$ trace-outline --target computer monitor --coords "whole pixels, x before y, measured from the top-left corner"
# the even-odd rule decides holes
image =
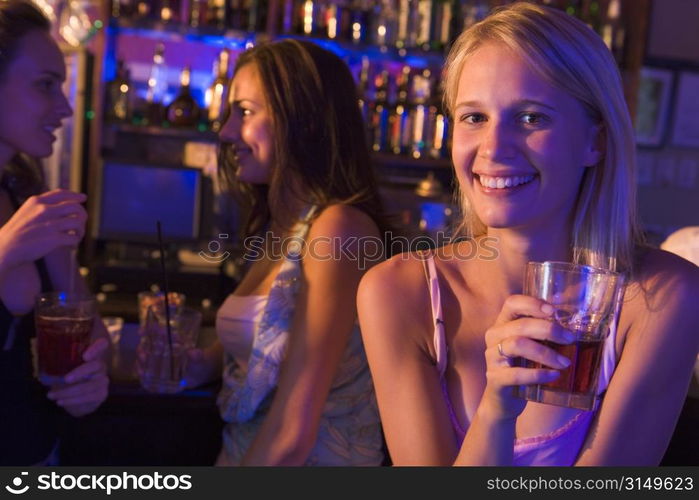
[[[199,169],[184,167],[160,166],[108,161],[104,163],[103,170],[98,238],[105,240],[119,240],[125,242],[150,243],[157,242],[157,221],[160,220],[164,241],[190,241],[198,239],[200,235],[202,184],[202,174]]]

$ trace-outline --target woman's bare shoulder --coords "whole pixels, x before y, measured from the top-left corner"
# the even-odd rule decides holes
[[[417,352],[429,355],[432,319],[431,302],[423,264],[424,257],[412,252],[405,252],[397,255],[375,266],[366,273],[360,283],[357,300],[360,322],[365,340],[380,338],[393,346],[401,345],[405,348],[410,345],[418,346]]]
[[[647,292],[654,293],[670,294],[680,299],[688,294],[694,299],[699,291],[699,267],[683,258],[663,250],[652,248],[645,251],[639,260],[633,281],[642,289]]]
[[[424,267],[424,257],[416,252],[404,252],[396,255],[372,268],[363,279],[364,286],[379,289],[376,291],[391,292],[408,300],[413,297],[420,298],[425,294],[415,292],[427,291]]]
[[[314,237],[353,237],[357,238],[362,237],[379,237],[378,227],[370,215],[356,207],[344,204],[332,204],[322,209],[316,216],[311,225],[310,232],[310,236]]]
[[[657,249],[647,249],[639,260],[633,277],[627,289],[625,301],[629,323],[642,325],[644,331],[649,324],[670,322],[672,318],[682,318],[687,325],[696,324],[699,328],[699,310],[696,306],[696,301],[699,296],[699,267],[688,261],[672,253]]]

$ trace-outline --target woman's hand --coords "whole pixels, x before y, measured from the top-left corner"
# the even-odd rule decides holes
[[[89,346],[83,354],[84,363],[70,372],[64,377],[65,383],[60,385],[53,386],[48,393],[48,398],[55,401],[57,405],[63,407],[67,412],[76,417],[83,416],[96,410],[104,401],[108,394],[109,380],[107,374],[107,367],[105,359],[108,352],[109,344],[105,338],[98,338]]]
[[[76,246],[84,235],[87,216],[86,211],[81,205],[86,199],[86,195],[61,189],[30,197],[22,205],[0,229],[0,275],[7,270],[23,264],[32,262],[63,246]]]
[[[523,410],[527,402],[513,395],[513,386],[551,382],[560,376],[560,370],[569,366],[570,361],[539,341],[551,341],[558,344],[570,344],[574,339],[573,334],[551,319],[554,311],[553,306],[533,297],[522,295],[512,295],[506,300],[496,321],[485,333],[486,347],[485,356],[487,367],[486,377],[487,383],[481,402],[481,409],[496,419],[515,419]],[[540,363],[553,369],[537,368],[526,368],[514,365],[514,358],[518,357]]]

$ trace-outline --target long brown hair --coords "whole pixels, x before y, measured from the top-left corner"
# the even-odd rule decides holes
[[[8,67],[16,55],[21,39],[29,33],[36,30],[50,33],[50,22],[34,4],[26,0],[2,0],[0,4],[0,82],[5,78]],[[5,165],[0,165],[1,172],[0,187],[4,188],[17,202],[21,203],[28,197],[44,190],[44,184],[43,173],[37,161],[19,152]]]
[[[243,237],[255,234],[264,228],[272,219],[284,228],[291,228],[299,216],[289,209],[301,203],[318,205],[321,210],[330,204],[339,203],[355,206],[373,218],[383,233],[388,229],[379,197],[378,186],[371,163],[364,124],[358,105],[358,97],[354,80],[346,64],[335,54],[310,42],[287,39],[275,42],[261,44],[241,54],[236,63],[236,71],[248,64],[255,64],[259,72],[265,96],[273,118],[274,148],[274,163],[269,185],[255,186],[240,182],[235,177],[234,157],[229,144],[221,143],[219,153],[219,172],[225,185],[240,199],[244,201],[248,211]]]

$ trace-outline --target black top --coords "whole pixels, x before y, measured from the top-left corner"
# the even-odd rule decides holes
[[[48,388],[40,384],[33,375],[31,341],[35,336],[33,311],[22,316],[15,317],[0,300],[0,466],[11,465],[29,465],[34,464],[46,458],[55,444],[57,437],[58,408],[46,396]],[[52,285],[44,261],[39,259],[35,264],[41,280],[41,291],[51,291]]]

